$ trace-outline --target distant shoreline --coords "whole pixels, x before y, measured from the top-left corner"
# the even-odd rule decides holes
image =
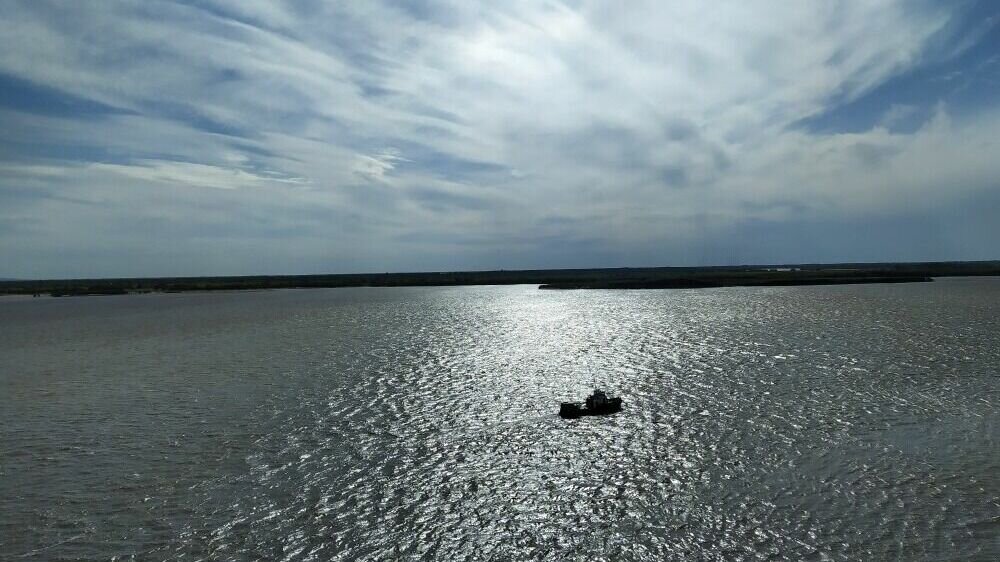
[[[793,277],[783,278],[764,274],[735,277],[703,277],[667,279],[611,281],[601,281],[581,283],[563,283],[543,284],[538,288],[551,290],[600,289],[684,289],[713,288],[737,286],[746,287],[791,286],[862,284],[931,282],[934,278],[927,276],[892,276],[882,275],[838,277],[834,276],[814,276],[798,278]]]
[[[536,284],[542,289],[667,289],[739,286],[773,286],[929,282],[935,277],[966,276],[1000,276],[1000,261],[944,262],[837,264],[797,264],[701,267],[679,267],[443,272],[267,276],[22,280],[0,282],[0,295],[77,296],[159,293],[304,288],[438,286]]]

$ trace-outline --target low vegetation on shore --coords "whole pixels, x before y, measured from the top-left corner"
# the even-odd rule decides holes
[[[879,263],[857,264],[811,264],[709,267],[683,267],[493,271],[267,276],[144,278],[43,280],[13,280],[0,282],[0,294],[68,296],[81,295],[116,295],[132,293],[301,288],[538,284],[542,289],[639,289],[697,288],[731,286],[774,286],[867,283],[929,282],[933,277],[985,275],[1000,275],[1000,261],[970,262]]]

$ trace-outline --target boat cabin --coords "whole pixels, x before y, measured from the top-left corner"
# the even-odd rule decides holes
[[[608,403],[608,399],[606,393],[599,389],[595,389],[592,395],[586,399],[587,408],[592,409],[597,409],[603,407]]]

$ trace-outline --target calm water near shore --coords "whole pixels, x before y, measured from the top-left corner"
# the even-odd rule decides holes
[[[965,278],[915,284],[646,291],[539,291],[535,286],[327,289],[0,300],[0,560],[1000,560],[1000,278]],[[565,421],[556,417],[559,401],[582,399],[596,384],[624,398],[625,410],[614,416]]]

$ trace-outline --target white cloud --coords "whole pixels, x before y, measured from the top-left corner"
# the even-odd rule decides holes
[[[315,232],[327,244],[342,245],[346,216],[372,226],[364,253],[389,269],[399,240],[467,240],[472,247],[488,239],[516,245],[532,238],[587,242],[604,252],[721,233],[740,221],[810,217],[819,220],[887,213],[903,205],[923,208],[990,188],[1000,175],[991,134],[999,124],[995,112],[976,120],[949,120],[946,107],[925,127],[906,135],[886,130],[917,110],[895,105],[872,130],[853,134],[813,133],[796,126],[802,120],[858,96],[920,62],[948,22],[950,6],[890,0],[845,3],[761,2],[576,2],[442,3],[402,7],[386,2],[302,4],[216,0],[206,9],[175,3],[124,2],[67,6],[36,2],[13,2],[0,32],[0,72],[121,110],[99,118],[1,112],[10,129],[0,140],[61,147],[66,163],[50,152],[19,157],[19,185],[45,185],[53,170],[83,167],[75,190],[107,193],[107,187],[85,182],[128,177],[117,189],[206,187],[245,192],[265,221],[282,222],[320,208],[335,218]],[[412,253],[444,251],[430,242]]]
[[[364,178],[375,181],[385,181],[387,173],[395,169],[398,161],[407,161],[399,155],[399,151],[394,149],[387,149],[379,153],[371,156],[361,154],[357,155],[354,166],[354,172]]]
[[[88,168],[103,172],[107,172],[148,183],[155,183],[224,189],[236,189],[253,186],[269,182],[291,184],[303,183],[301,179],[282,177],[273,173],[254,173],[234,167],[225,167],[183,162],[156,160],[139,160],[128,165],[101,163],[90,164]]]

